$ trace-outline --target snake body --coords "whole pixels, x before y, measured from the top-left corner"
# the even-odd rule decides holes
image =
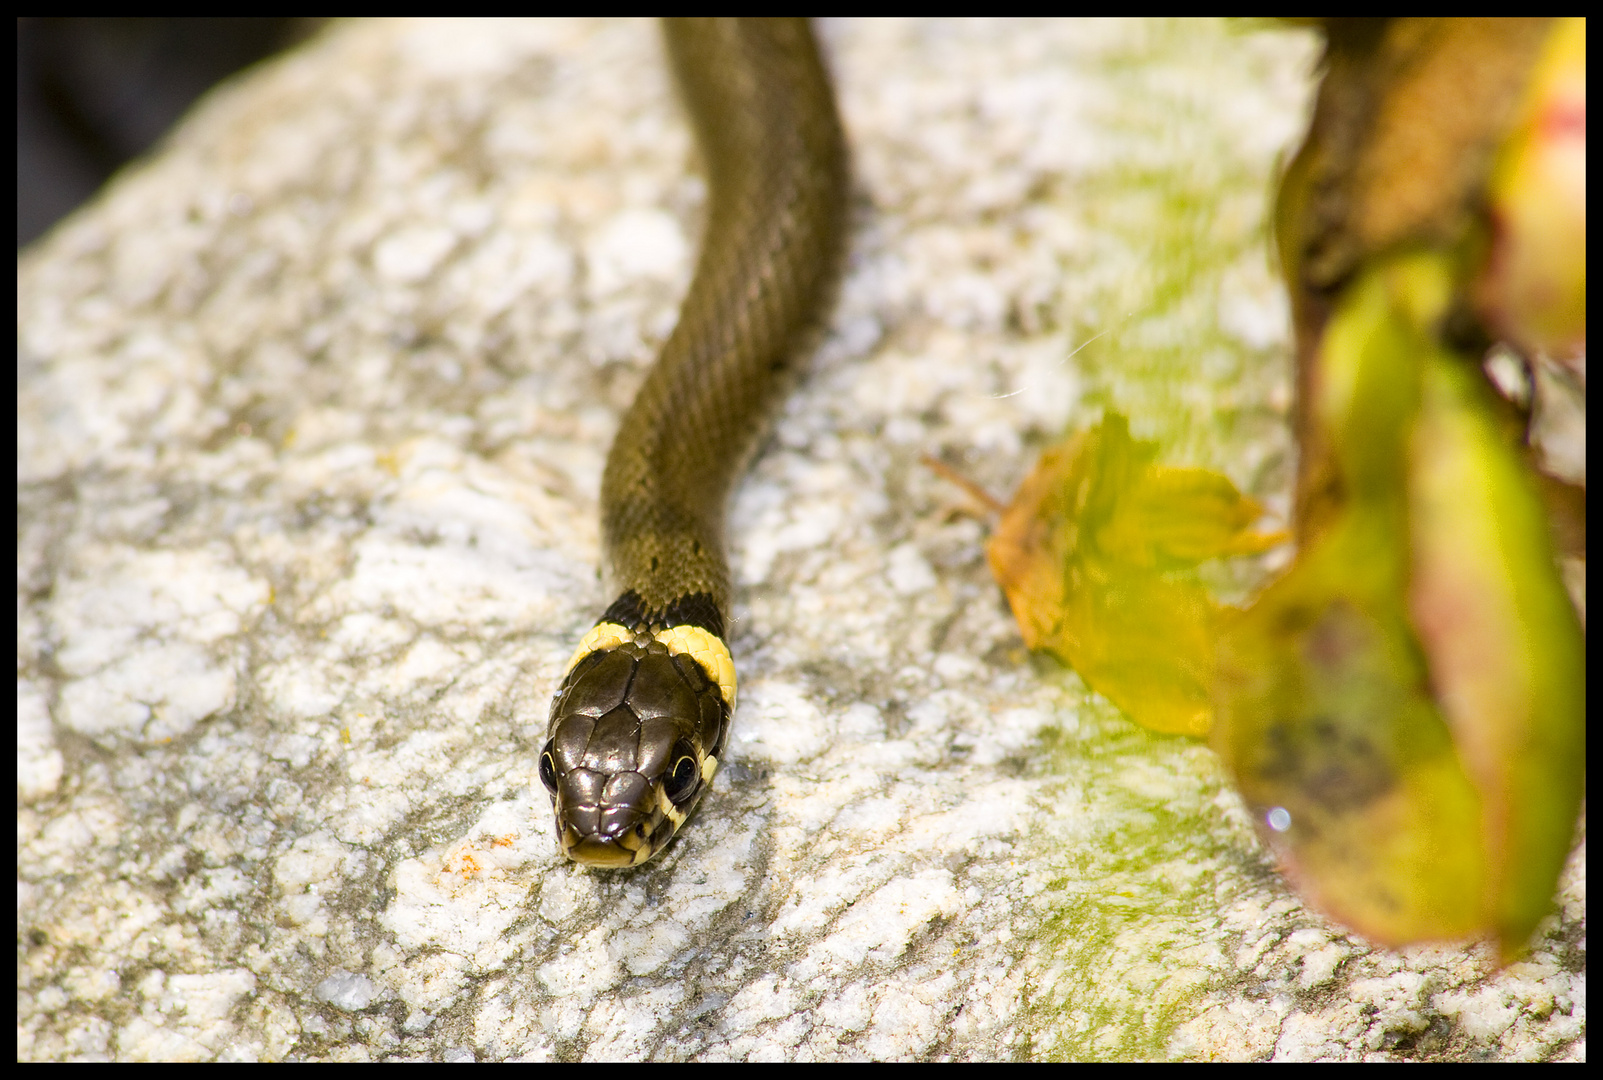
[[[677,322],[620,426],[608,458],[601,487],[603,577],[615,600],[581,642],[553,702],[539,773],[553,800],[559,844],[570,859],[595,866],[636,866],[661,851],[706,791],[725,748],[735,703],[735,674],[724,636],[731,588],[724,541],[726,499],[789,384],[800,347],[821,316],[843,244],[848,163],[832,90],[808,23],[793,19],[685,19],[665,22],[668,52],[700,146],[708,184],[707,218],[699,260]]]

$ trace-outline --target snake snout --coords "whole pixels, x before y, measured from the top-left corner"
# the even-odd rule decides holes
[[[638,864],[650,858],[671,836],[673,826],[657,806],[652,783],[642,774],[628,770],[611,776],[592,769],[575,768],[562,773],[552,791],[559,844],[568,857],[583,864],[601,867],[620,867]]]

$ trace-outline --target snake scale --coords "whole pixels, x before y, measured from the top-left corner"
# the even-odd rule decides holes
[[[638,866],[661,851],[704,794],[724,752],[736,699],[733,661],[724,637],[731,587],[724,540],[726,503],[774,409],[784,396],[803,344],[820,321],[839,263],[845,233],[847,157],[831,86],[809,25],[801,19],[673,19],[664,23],[668,53],[700,147],[708,188],[707,216],[699,259],[677,323],[623,419],[608,457],[601,488],[603,578],[615,600],[581,641],[553,701],[538,773],[552,797],[560,848],[576,862],[601,867]]]

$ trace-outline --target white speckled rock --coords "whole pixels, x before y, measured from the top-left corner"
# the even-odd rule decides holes
[[[596,487],[612,428],[671,321],[691,266],[703,189],[649,22],[380,23],[345,24],[207,100],[164,150],[18,260],[18,1059],[989,1059],[1019,1057],[1585,1057],[1585,852],[1578,852],[1530,959],[1499,974],[1472,948],[1375,952],[1304,910],[1277,879],[1206,748],[1137,731],[1069,674],[1026,655],[982,558],[983,526],[917,456],[943,452],[1000,493],[1016,482],[1043,441],[1116,405],[1173,460],[1210,464],[1281,508],[1289,482],[1285,308],[1264,259],[1263,207],[1274,157],[1296,138],[1310,92],[1311,38],[1202,23],[839,23],[824,27],[857,165],[854,254],[830,335],[734,505],[735,645],[743,686],[729,764],[692,824],[660,863],[627,873],[588,873],[560,859],[534,768],[550,693],[573,644],[604,603],[596,578]],[[1265,572],[1247,564],[1218,575],[1238,596]]]

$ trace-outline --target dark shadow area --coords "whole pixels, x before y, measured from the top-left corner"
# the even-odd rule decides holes
[[[323,22],[315,19],[271,17],[186,18],[19,18],[17,22],[17,244],[19,249],[45,233],[54,223],[93,195],[120,167],[152,147],[201,94],[227,76],[304,39]]]

